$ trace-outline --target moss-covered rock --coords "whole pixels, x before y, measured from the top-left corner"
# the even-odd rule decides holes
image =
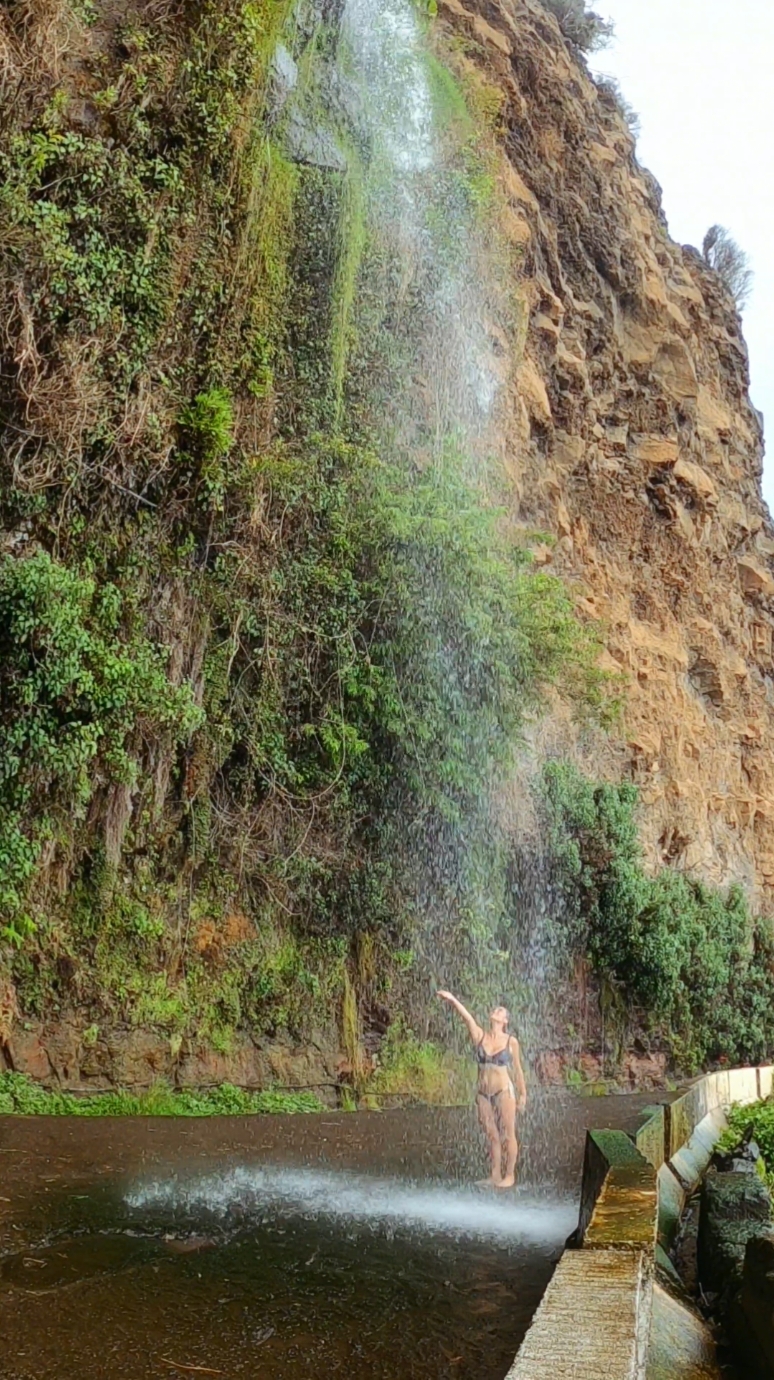
[[[710,1174],[702,1185],[698,1242],[698,1264],[700,1281],[704,1291],[728,1298],[737,1292],[741,1286],[747,1242],[772,1224],[772,1201],[767,1188],[755,1171],[748,1173],[728,1173]]]

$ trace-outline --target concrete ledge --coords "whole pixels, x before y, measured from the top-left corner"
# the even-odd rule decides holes
[[[646,1111],[644,1120],[634,1136],[634,1144],[647,1161],[658,1171],[665,1159],[666,1121],[666,1109],[662,1104]]]
[[[692,1192],[699,1182],[711,1159],[716,1145],[728,1125],[724,1108],[715,1107],[695,1127],[686,1144],[674,1152],[669,1163],[673,1172],[688,1193]]]
[[[507,1380],[634,1380],[642,1368],[646,1340],[641,1335],[641,1318],[649,1312],[649,1296],[652,1289],[652,1269],[645,1252],[623,1252],[613,1249],[564,1253]]]
[[[713,1337],[706,1324],[656,1283],[653,1293],[651,1333],[646,1374],[646,1380],[711,1380],[718,1376]]]
[[[507,1380],[639,1380],[719,1380],[712,1339],[702,1320],[684,1305],[659,1293],[657,1309],[653,1307],[653,1282],[658,1251],[665,1260],[688,1197],[698,1184],[726,1125],[726,1112],[733,1103],[747,1104],[773,1094],[774,1066],[717,1072],[700,1079],[675,1103],[652,1109],[632,1138],[619,1132],[591,1131],[587,1137],[578,1228],[571,1240],[578,1249],[565,1251]],[[750,1313],[763,1318],[769,1305],[757,1281],[754,1299],[752,1281],[748,1293]],[[770,1320],[774,1336],[774,1311]]]
[[[657,1179],[658,1203],[657,1230],[658,1243],[664,1251],[668,1251],[674,1239],[686,1202],[686,1194],[685,1190],[668,1163],[664,1163],[658,1172]]]

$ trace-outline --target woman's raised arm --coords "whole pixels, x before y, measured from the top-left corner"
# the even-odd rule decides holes
[[[483,1030],[475,1019],[464,1006],[451,992],[444,990],[438,990],[437,996],[452,1006],[462,1018],[467,1027],[473,1042],[478,1044],[483,1037]]]

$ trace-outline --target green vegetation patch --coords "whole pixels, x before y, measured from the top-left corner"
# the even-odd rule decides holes
[[[0,1075],[0,1114],[60,1116],[180,1116],[184,1117],[278,1113],[310,1113],[325,1110],[317,1095],[307,1091],[291,1092],[273,1089],[256,1092],[245,1091],[226,1083],[214,1089],[200,1092],[174,1090],[162,1083],[144,1092],[135,1094],[124,1091],[98,1093],[82,1097],[69,1093],[44,1089],[22,1074],[6,1072]]]
[[[692,1070],[722,1058],[732,1063],[759,1063],[774,1046],[774,940],[769,923],[752,917],[742,890],[734,885],[725,892],[668,867],[651,876],[645,871],[635,818],[639,794],[633,785],[597,785],[566,764],[552,762],[545,770],[542,788],[544,811],[562,899],[557,916],[557,936],[571,951],[587,955],[619,1011],[632,1004],[646,1014],[668,1042],[679,1065]]]
[[[366,1094],[411,1103],[448,1105],[457,1102],[469,1103],[475,1084],[475,1071],[471,1057],[461,1056],[430,1041],[420,1040],[400,1016],[391,1026],[380,1050],[378,1067],[366,1083]]]
[[[738,1145],[740,1137],[752,1127],[753,1137],[760,1149],[769,1180],[774,1177],[774,1099],[770,1098],[749,1106],[734,1106],[728,1114],[729,1128],[724,1134],[721,1140],[721,1149],[732,1150]]]
[[[167,672],[168,654],[145,635],[115,586],[78,573],[41,552],[22,558],[4,557],[0,564],[0,912],[4,919],[0,936],[15,943],[30,929],[23,902],[44,840],[56,837],[58,819],[83,814],[93,794],[95,763],[100,762],[104,779],[132,786],[139,766],[132,748],[139,732],[182,742],[201,722],[188,687],[173,687]]]

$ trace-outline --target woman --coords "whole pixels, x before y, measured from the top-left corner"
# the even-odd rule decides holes
[[[489,1029],[486,1033],[458,999],[449,992],[441,989],[436,995],[447,1002],[459,1013],[466,1025],[475,1046],[478,1066],[477,1109],[480,1123],[488,1140],[492,1174],[485,1183],[499,1189],[509,1189],[515,1185],[515,1168],[519,1150],[515,1126],[517,1112],[522,1112],[526,1105],[526,1089],[517,1039],[508,1033],[509,1011],[503,1006],[498,1006],[490,1012]],[[505,1173],[502,1172],[503,1152],[505,1156]]]

